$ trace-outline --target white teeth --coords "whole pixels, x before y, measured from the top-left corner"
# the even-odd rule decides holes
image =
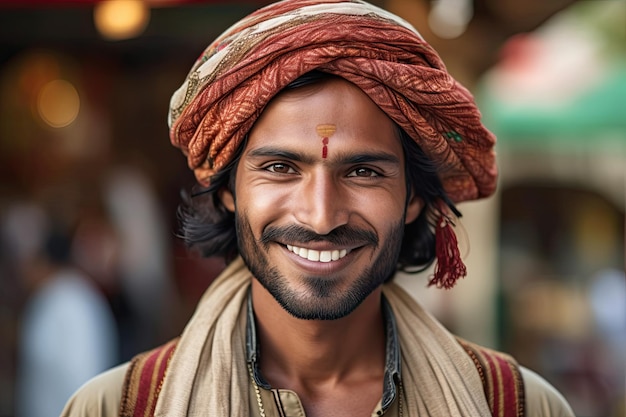
[[[333,250],[321,251],[293,246],[294,245],[287,245],[288,250],[292,252],[301,257],[311,261],[327,263],[329,262],[338,260],[346,256],[348,252],[346,249],[338,250]]]
[[[308,252],[307,259],[311,261],[319,261],[320,259],[320,252],[316,250],[313,250],[309,249]],[[302,254],[302,250],[300,253]]]

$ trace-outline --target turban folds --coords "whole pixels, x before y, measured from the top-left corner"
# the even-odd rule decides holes
[[[494,149],[495,138],[481,123],[480,114],[470,93],[450,76],[439,56],[410,24],[396,16],[370,4],[356,0],[286,0],[262,8],[230,27],[207,48],[195,63],[183,84],[172,96],[168,120],[171,142],[184,152],[199,181],[206,185],[212,175],[230,162],[244,138],[270,100],[288,84],[309,71],[318,70],[339,76],[355,84],[412,138],[435,163],[444,188],[454,203],[489,196],[495,189],[497,174]]]

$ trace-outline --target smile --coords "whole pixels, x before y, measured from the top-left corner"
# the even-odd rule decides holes
[[[338,260],[346,256],[348,252],[346,249],[336,250],[322,250],[322,251],[310,249],[303,248],[291,245],[287,245],[288,250],[301,257],[310,261],[320,262],[325,263]]]

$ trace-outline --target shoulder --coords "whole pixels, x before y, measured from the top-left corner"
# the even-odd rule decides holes
[[[115,417],[118,415],[126,372],[130,363],[125,363],[109,370],[95,377],[83,385],[68,401],[60,417]]]
[[[521,373],[524,383],[526,411],[526,416],[559,417],[573,417],[574,413],[565,399],[556,389],[543,378],[534,372],[524,367],[520,366]]]
[[[520,396],[514,395],[518,399],[516,403],[520,410],[524,411],[523,415],[534,417],[574,417],[574,413],[565,399],[556,389],[543,378],[534,372],[522,366],[510,355],[471,343],[458,337],[458,341],[470,356],[474,362],[483,381],[485,391],[492,410],[496,410],[500,406],[494,398],[506,399],[511,397],[507,388],[513,384],[518,386]]]

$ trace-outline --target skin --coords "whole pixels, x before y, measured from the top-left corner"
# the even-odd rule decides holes
[[[331,79],[313,85],[282,93],[269,104],[251,131],[236,172],[235,197],[225,189],[221,196],[225,206],[236,214],[240,250],[255,277],[252,282],[252,298],[261,350],[260,363],[261,372],[273,387],[291,389],[299,395],[308,416],[370,415],[382,394],[385,353],[385,341],[381,307],[381,284],[394,271],[403,225],[415,220],[423,206],[418,198],[407,199],[403,150],[392,121],[357,87],[342,79]],[[326,158],[322,156],[317,128],[320,124],[336,126]],[[294,253],[293,246],[311,251],[312,261]],[[316,261],[316,250],[321,258],[345,256],[329,262]]]

